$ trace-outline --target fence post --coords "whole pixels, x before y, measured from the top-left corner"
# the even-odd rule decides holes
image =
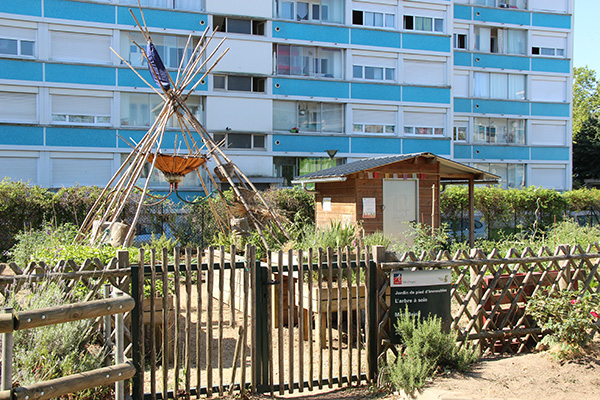
[[[106,348],[110,351],[112,350],[112,342],[111,338],[112,330],[112,322],[111,317],[112,316],[108,315],[103,317],[103,327],[105,339],[105,344]],[[111,294],[111,284],[105,284],[103,290],[103,297],[106,299],[110,298]]]
[[[12,386],[12,367],[13,355],[12,357],[13,349],[13,331],[2,334],[2,360],[1,383],[1,390],[11,390]],[[14,323],[13,307],[8,307],[3,309],[3,313],[11,315]]]
[[[470,273],[470,287],[473,292],[473,295],[471,299],[473,313],[480,313],[476,316],[476,320],[474,324],[475,332],[480,333],[483,327],[483,318],[482,310],[478,310],[478,305],[481,300],[484,293],[483,285],[483,281],[478,281],[481,271],[481,267],[477,265],[473,265],[469,267]],[[480,259],[478,249],[471,249],[470,256],[471,259]],[[481,354],[483,348],[483,341],[481,338],[477,343],[477,346]],[[470,332],[466,332],[467,336]]]
[[[143,397],[143,375],[142,352],[141,347],[143,340],[143,325],[140,320],[143,314],[142,306],[143,300],[143,292],[142,288],[144,275],[143,268],[141,272],[139,265],[130,264],[131,271],[130,288],[131,295],[135,302],[135,306],[131,313],[131,329],[132,351],[132,359],[136,372],[133,378],[132,387],[132,396],[133,400],[141,400]],[[128,251],[118,251],[118,256],[119,268],[129,266],[129,255]]]
[[[253,317],[252,325],[253,333],[252,337],[254,337],[252,355],[252,376],[255,377],[256,389],[259,392],[267,391],[270,385],[269,380],[269,360],[268,337],[269,332],[268,328],[267,307],[269,306],[267,301],[268,281],[268,276],[267,269],[261,266],[260,260],[256,260],[254,247],[250,249],[251,258],[250,262],[253,267],[251,287],[253,292],[253,301],[255,305],[254,309],[256,313]]]
[[[378,361],[380,343],[378,335],[378,327],[379,323],[378,312],[378,294],[379,290],[378,285],[378,272],[379,264],[384,261],[385,251],[385,246],[373,246],[373,259],[368,266],[368,270],[367,303],[369,323],[368,330],[367,356],[368,364],[368,379],[373,382],[377,378],[378,370],[377,359]]]
[[[114,361],[116,365],[120,364],[124,362],[124,322],[123,313],[115,314],[115,346]],[[125,382],[122,380],[115,382],[115,400],[125,400]],[[123,296],[123,291],[117,291],[115,296]]]

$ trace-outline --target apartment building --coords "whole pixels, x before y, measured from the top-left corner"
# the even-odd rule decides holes
[[[158,51],[173,74],[191,51],[185,49],[190,32],[195,45],[206,28],[220,27],[214,38],[226,37],[230,50],[187,103],[216,140],[226,144],[228,153],[258,187],[285,186],[296,176],[331,166],[327,150],[337,150],[333,163],[338,164],[374,156],[428,151],[500,175],[505,187],[533,185],[562,189],[571,188],[571,104],[573,0],[388,0],[366,1],[342,0],[142,0],[146,22]],[[0,3],[0,175],[52,188],[73,185],[105,185],[131,149],[127,143],[140,140],[160,109],[160,99],[111,51],[111,47],[149,79],[144,60],[133,42],[143,43],[128,9],[136,10],[137,0],[30,0]],[[175,120],[164,139],[163,148],[167,152],[180,148],[181,133]],[[192,195],[202,192],[197,177],[190,173],[180,188]],[[168,186],[158,171],[148,178],[155,191]]]

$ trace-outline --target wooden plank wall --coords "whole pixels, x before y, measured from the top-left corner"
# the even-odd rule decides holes
[[[432,185],[436,185],[436,208],[434,221],[437,228],[440,224],[439,193],[439,166],[437,162],[432,163],[427,159],[418,157],[416,164],[413,159],[375,169],[369,172],[378,173],[371,178],[365,171],[349,177],[345,182],[316,183],[316,224],[319,228],[328,226],[331,220],[350,222],[361,221],[366,234],[383,230],[383,178],[393,178],[395,173],[400,180],[405,176],[411,180],[414,173],[419,181],[419,221],[431,226],[432,202],[433,196]],[[376,197],[376,218],[362,219],[363,211],[362,200],[366,197]],[[328,197],[332,200],[332,211],[326,213],[322,208],[322,199]]]

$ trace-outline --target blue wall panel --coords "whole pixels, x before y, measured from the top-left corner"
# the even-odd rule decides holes
[[[531,103],[531,116],[540,116],[563,117],[570,117],[570,104],[564,103]]]
[[[456,19],[471,20],[472,18],[472,7],[459,5],[454,5],[454,18]]]
[[[470,99],[458,98],[454,98],[454,111],[457,112],[462,112],[471,113],[472,106],[471,104],[472,100]]]
[[[351,137],[352,149],[352,153],[357,154],[371,153],[372,154],[402,154],[401,145],[401,139],[397,138],[388,138],[366,137]]]
[[[311,97],[316,95],[320,95],[324,97],[348,98],[350,85],[346,82],[324,81],[297,79],[275,78],[273,80],[273,95],[290,95],[307,96]],[[279,88],[275,86],[279,84]]]
[[[349,43],[349,29],[344,27],[339,27],[288,22],[274,21],[273,24],[273,38],[279,38],[303,40],[338,43]],[[278,27],[280,31],[276,31]]]
[[[142,137],[146,134],[147,130],[128,130],[122,129],[117,131],[117,133],[128,140],[132,140],[138,143],[141,141]],[[131,149],[131,147],[118,137],[117,144],[117,148],[124,148]]]
[[[457,66],[471,66],[472,53],[471,55],[471,53],[456,51],[454,53],[454,65]]]
[[[529,71],[530,67],[529,57],[522,57],[502,55],[489,54],[473,53],[473,67],[479,67],[508,69]]]
[[[398,85],[384,84],[353,83],[352,83],[351,84],[351,97],[354,99],[381,100],[392,101],[401,101],[401,95],[402,87]]]
[[[108,85],[113,86],[116,84],[115,79],[115,71],[114,67],[104,67],[62,64],[46,64],[46,81],[52,82],[86,84],[101,85]]]
[[[532,25],[537,26],[570,29],[571,27],[571,15],[548,14],[534,13],[532,15]]]
[[[451,143],[450,139],[445,140],[439,139],[403,139],[403,154],[407,154],[425,152],[429,152],[433,153],[437,155],[448,156],[451,154]]]
[[[563,59],[534,58],[532,58],[532,70],[535,71],[551,72],[562,73],[570,73],[571,65],[569,60]]]
[[[493,8],[474,8],[473,20],[480,21],[493,22],[515,24],[526,25],[530,25],[530,13],[526,12],[507,9]]]
[[[517,147],[494,145],[488,146],[473,146],[473,158],[478,159],[493,159],[516,160],[529,160],[529,149],[526,147]]]
[[[569,148],[563,147],[531,147],[531,156],[532,160],[552,160],[569,161],[571,152]]]
[[[49,128],[46,131],[46,146],[53,146],[86,147],[94,147],[113,148],[116,144],[116,131],[111,129],[70,128],[65,127]]]
[[[525,102],[516,102],[497,100],[485,100],[477,99],[473,100],[474,104],[473,112],[476,113],[504,114],[519,115],[529,115],[529,103]]]
[[[351,42],[352,44],[373,46],[377,46],[397,48],[401,48],[401,34],[398,32],[387,31],[368,29],[359,29],[355,28],[350,30]]]
[[[208,27],[206,14],[200,14],[189,11],[172,11],[166,10],[144,9],[144,14],[146,22],[149,27],[167,28],[174,29],[191,30],[203,32]],[[117,23],[128,25],[135,25],[133,18],[129,12],[128,7],[118,7]],[[136,7],[132,7],[137,18],[141,22],[139,11]]]
[[[118,77],[117,84],[118,86],[133,87],[142,87],[146,88],[147,86],[130,68],[126,67],[127,68],[118,68]],[[136,68],[136,71],[149,83],[160,91],[160,88],[156,84],[152,78],[148,69],[143,67],[141,68]],[[177,71],[169,71],[172,78],[173,82],[175,82],[177,77]],[[198,86],[195,90],[206,90],[206,83]],[[190,84],[187,88],[191,88],[194,85]],[[201,78],[200,74],[197,78]],[[197,82],[197,79],[194,81]]]
[[[450,37],[427,34],[414,34],[404,33],[402,36],[402,48],[405,49],[424,50],[431,51],[447,52],[451,52],[451,42]]]
[[[0,1],[0,12],[34,16],[42,16],[42,11],[41,0],[14,1],[3,0],[5,1]]]
[[[469,145],[459,145],[455,144],[454,147],[454,158],[461,159],[471,159],[472,157],[472,147]]]
[[[298,135],[273,135],[273,152],[312,152],[319,153],[319,156],[324,156],[326,149],[336,149],[342,153],[349,153],[349,137],[320,136]],[[279,141],[279,146],[274,142]]]
[[[450,104],[450,89],[426,87],[404,86],[402,89],[402,100],[406,102],[418,102],[433,103]]]
[[[43,65],[44,64],[32,61],[22,61],[6,59],[0,59],[0,77],[3,79],[28,80],[37,81],[42,81],[43,77]]]
[[[22,145],[43,146],[43,128],[41,127],[22,126],[14,125],[0,125],[0,145]]]
[[[81,2],[62,0],[44,0],[44,16],[48,18],[56,18],[74,20],[79,20],[104,23],[115,23],[115,14],[114,5]]]

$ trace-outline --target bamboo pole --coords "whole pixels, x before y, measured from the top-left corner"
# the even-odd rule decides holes
[[[242,367],[240,385],[241,385],[240,390],[243,396],[246,390],[247,352],[247,341],[248,319],[249,310],[248,309],[249,293],[250,267],[251,269],[250,245],[247,244],[245,248],[245,267],[243,270],[243,295],[242,299],[243,303],[242,307],[243,309],[243,331],[242,362]]]

